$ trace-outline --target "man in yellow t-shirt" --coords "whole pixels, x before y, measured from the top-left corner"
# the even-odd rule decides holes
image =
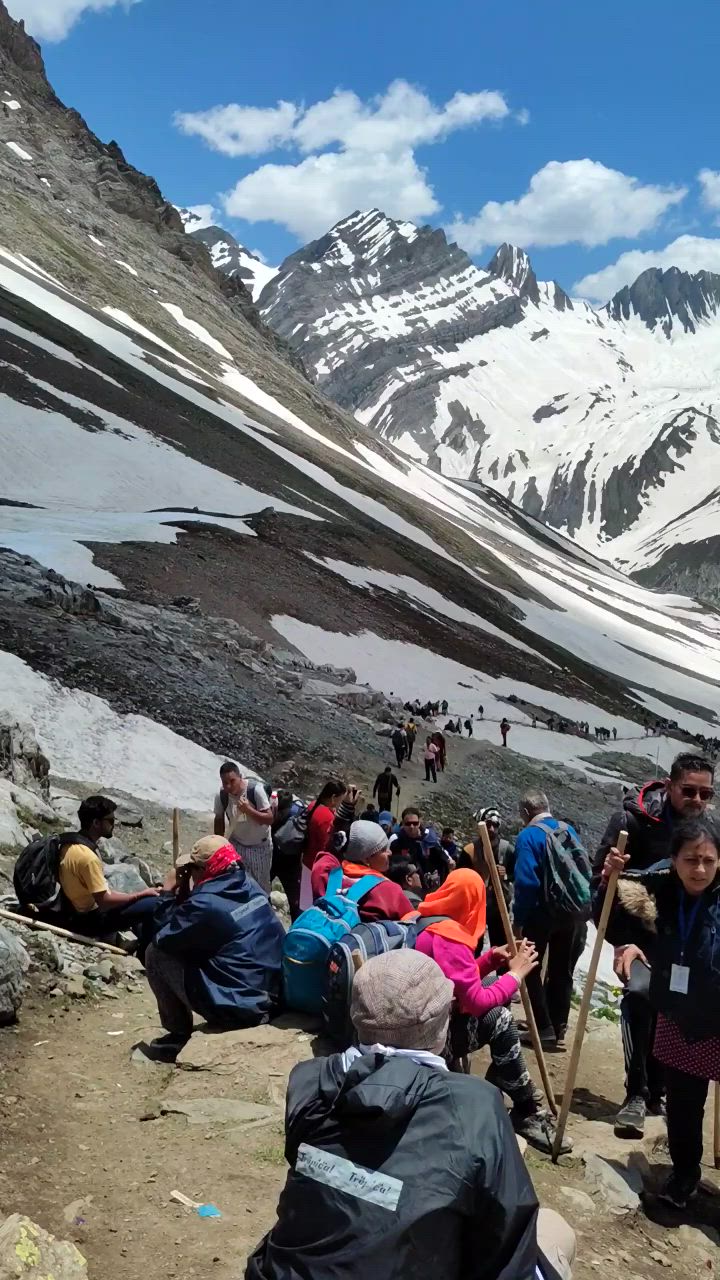
[[[61,890],[60,911],[53,914],[53,921],[76,932],[95,937],[103,936],[127,929],[134,929],[143,949],[152,938],[152,921],[158,890],[153,888],[130,894],[112,890],[107,882],[96,843],[102,838],[110,838],[114,832],[116,804],[104,796],[92,796],[82,802],[78,811],[80,830],[77,839],[62,843],[58,875]]]

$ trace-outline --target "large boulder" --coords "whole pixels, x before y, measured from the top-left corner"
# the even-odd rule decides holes
[[[148,887],[136,867],[127,863],[110,865],[104,864],[105,877],[111,889],[118,892],[131,894],[141,892]]]
[[[79,1280],[87,1280],[87,1263],[74,1244],[58,1240],[52,1235],[23,1215],[13,1213],[0,1227],[0,1276],[5,1280],[22,1277],[22,1280]]]
[[[49,761],[40,748],[32,726],[13,721],[0,723],[0,773],[15,783],[30,790],[37,790],[47,799],[49,795]]]
[[[24,976],[29,966],[29,957],[24,945],[4,926],[0,925],[0,1025],[6,1025],[15,1021],[24,993]],[[4,1274],[0,1267],[0,1277]]]

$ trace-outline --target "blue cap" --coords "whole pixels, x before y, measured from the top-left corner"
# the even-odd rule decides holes
[[[377,820],[380,825],[394,824],[394,819],[392,813],[389,811],[383,811],[379,813]]]

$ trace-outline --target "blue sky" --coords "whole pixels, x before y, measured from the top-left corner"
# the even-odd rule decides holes
[[[132,163],[156,177],[167,197],[177,203],[216,206],[218,220],[273,263],[356,207],[380,203],[388,213],[446,227],[482,263],[504,237],[528,248],[538,273],[600,299],[653,263],[720,270],[720,157],[718,153],[720,5],[701,0],[607,0],[601,5],[581,0],[371,0],[353,6],[332,0],[202,0],[7,0],[9,9],[41,37],[51,82],[63,100],[80,110],[99,137],[117,139]]]

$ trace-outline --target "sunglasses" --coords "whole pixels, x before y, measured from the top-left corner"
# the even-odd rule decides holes
[[[404,826],[409,826],[420,827],[420,821],[418,820],[405,819],[403,823]]]
[[[683,797],[690,799],[698,798],[705,802],[711,801],[715,793],[713,787],[698,787],[690,785],[682,785],[680,789]]]

